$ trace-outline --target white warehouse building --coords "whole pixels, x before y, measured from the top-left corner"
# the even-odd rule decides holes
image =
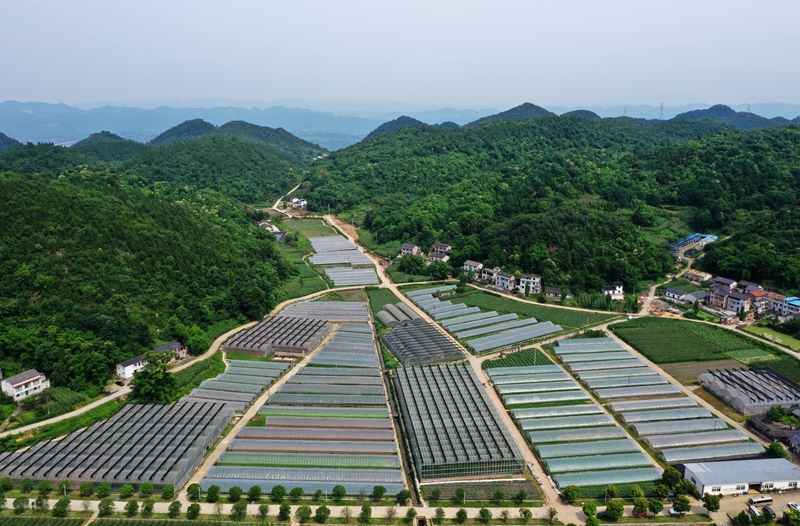
[[[741,460],[695,463],[686,463],[684,477],[692,481],[697,487],[700,493],[723,494],[739,493],[754,489],[762,492],[778,490],[797,489],[800,482],[800,468],[787,460],[776,458],[763,459]]]

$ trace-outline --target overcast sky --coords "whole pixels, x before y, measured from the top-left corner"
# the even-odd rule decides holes
[[[128,1],[88,0],[76,1],[0,0],[0,100],[66,102],[221,98],[256,101],[281,99],[348,100],[389,100],[449,106],[508,106],[528,101],[543,105],[580,105],[724,103],[800,102],[800,1],[568,1],[388,1],[140,0]]]

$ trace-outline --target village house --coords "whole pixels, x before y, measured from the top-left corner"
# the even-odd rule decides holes
[[[410,243],[403,243],[401,246],[401,256],[409,254],[412,255],[423,255],[420,249],[417,245]]]
[[[40,393],[50,387],[50,382],[45,376],[34,369],[0,380],[0,384],[3,392],[17,401],[21,400],[29,396]]]
[[[565,299],[573,299],[574,295],[570,292],[558,287],[544,286],[545,297],[553,299],[561,299],[562,295],[562,290],[565,290],[566,294]]]
[[[688,303],[692,303],[698,302],[701,304],[708,304],[710,293],[706,291],[696,291],[688,294],[684,297],[684,301]]]
[[[429,264],[438,261],[445,262],[449,261],[452,250],[451,245],[443,243],[436,243],[433,247],[429,255]]]
[[[515,286],[516,279],[514,275],[503,271],[496,272],[494,284],[499,287],[501,287],[506,290],[512,290]]]
[[[611,295],[612,299],[619,300],[624,299],[624,291],[622,282],[615,282],[610,286],[606,286],[601,288],[601,293],[605,295]]]
[[[481,272],[481,280],[490,283],[494,283],[496,274],[502,270],[498,267],[490,268],[484,267]]]
[[[146,365],[145,355],[139,355],[124,361],[117,364],[116,369],[116,375],[123,379],[127,379],[131,378]],[[152,349],[157,353],[170,352],[174,354],[172,360],[179,361],[187,358],[188,354],[188,348],[179,342],[174,341]]]
[[[672,288],[668,288],[664,293],[665,298],[673,300],[679,302],[684,302],[687,294],[683,291],[678,289]]]
[[[715,276],[717,277],[712,278],[710,282],[710,287],[719,287],[731,289],[736,288],[737,282],[733,280],[719,276]]]
[[[520,292],[524,293],[528,292],[532,295],[537,295],[541,293],[541,277],[537,275],[533,274],[521,274],[518,287],[517,287]]]
[[[480,273],[483,268],[483,264],[477,261],[467,260],[462,266],[462,270],[466,273],[472,272],[476,277],[480,275]]]
[[[690,270],[685,273],[683,277],[688,280],[693,282],[700,283],[705,282],[709,280],[713,277],[711,274],[696,270]]]

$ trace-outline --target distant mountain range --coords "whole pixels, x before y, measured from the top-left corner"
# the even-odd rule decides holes
[[[677,115],[674,119],[692,120],[709,119],[728,124],[742,130],[751,130],[767,128],[788,124],[793,124],[800,123],[800,116],[790,120],[783,117],[775,117],[770,119],[748,112],[738,112],[727,106],[723,105],[716,105],[704,110],[695,110]]]

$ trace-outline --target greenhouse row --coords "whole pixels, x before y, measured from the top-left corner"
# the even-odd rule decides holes
[[[612,378],[642,376],[647,376],[656,375],[657,373],[652,367],[636,367],[634,368],[611,369],[599,370],[589,370],[581,372],[577,372],[576,375],[580,380],[590,380]]]
[[[343,236],[339,235],[334,235],[332,236],[327,236],[309,237],[308,240],[315,252],[320,253],[348,250],[357,250],[356,245]]]
[[[403,302],[399,302],[395,305],[389,304],[384,305],[383,309],[375,315],[386,327],[391,328],[401,325],[414,324],[424,324],[425,322],[416,311],[407,304]]]
[[[577,339],[559,340],[555,345],[553,350],[556,355],[569,354],[592,353],[599,353],[611,351],[621,351],[626,349],[613,338],[575,338]]]
[[[371,329],[365,324],[370,320],[366,302],[339,302],[315,301],[313,302],[302,302],[288,306],[282,310],[278,317],[290,317],[335,322],[350,322],[346,325],[367,327],[371,334]],[[363,329],[355,329],[351,328],[346,329],[351,332],[364,332]],[[345,330],[344,323],[339,330]]]
[[[501,376],[512,375],[516,376],[521,375],[533,375],[555,373],[564,373],[563,367],[549,363],[541,365],[510,367],[503,367],[486,369],[484,372],[494,381]]]
[[[615,485],[651,482],[660,480],[662,475],[662,470],[658,468],[641,468],[570,473],[554,475],[553,477],[560,488],[566,487],[571,485],[582,486],[604,486],[610,484],[617,484]]]
[[[435,287],[422,289],[418,289],[413,291],[405,292],[405,295],[410,298],[413,298],[421,295],[438,293],[439,292],[444,292],[453,290],[457,289],[455,285],[442,285]]]
[[[510,409],[520,405],[530,405],[581,400],[590,400],[589,395],[559,366],[550,364],[538,366],[526,366],[514,368],[488,368],[485,372],[498,393]],[[517,371],[521,374],[512,374]]]
[[[492,384],[496,386],[500,386],[512,384],[551,382],[572,380],[572,377],[567,373],[562,371],[557,373],[539,374],[532,375],[528,374],[502,375],[492,377]]]
[[[583,471],[588,472],[600,470],[609,470],[627,468],[652,467],[652,461],[647,454],[640,452],[629,453],[594,455],[554,458],[544,461],[547,470],[552,474]]]
[[[512,409],[511,412],[513,417],[518,420],[529,418],[543,418],[579,415],[600,414],[606,413],[601,406],[596,404],[575,404],[577,405],[556,406]]]
[[[621,453],[630,453],[640,451],[639,447],[634,440],[627,438],[622,439],[615,439],[573,443],[547,444],[534,447],[540,459],[547,459],[585,455],[603,455]]]
[[[349,267],[331,267],[325,269],[326,276],[337,286],[370,285],[377,285],[379,281],[374,267],[356,269]]]
[[[440,322],[442,326],[449,330],[453,326],[463,324],[474,321],[487,320],[491,320],[498,317],[498,313],[494,310],[489,312],[483,312],[456,317],[447,319]]]
[[[225,492],[234,486],[245,488],[257,485],[266,493],[279,483],[289,489],[300,486],[308,494],[319,490],[330,492],[334,486],[343,485],[350,494],[370,493],[375,485],[381,485],[396,493],[404,488],[403,475],[394,431],[387,404],[371,328],[367,332],[359,325],[343,323],[325,346],[270,397],[268,404],[259,409],[259,414],[264,416],[264,426],[250,425],[244,427],[202,482],[203,488],[215,484]],[[316,365],[316,359],[328,356],[336,359],[337,367]],[[345,354],[359,363],[348,367]],[[362,367],[366,362],[376,367]]]
[[[470,329],[479,328],[489,325],[493,325],[516,320],[520,317],[515,313],[506,314],[499,317],[495,311],[486,314],[492,314],[492,316],[488,316],[465,322],[449,324],[447,326],[447,330],[451,332],[456,332]]]
[[[634,356],[631,352],[625,351],[619,351],[617,352],[605,352],[586,354],[563,354],[559,356],[561,361],[566,364],[581,362],[589,362],[615,360],[629,360],[634,358]]]
[[[264,319],[252,328],[240,331],[227,340],[222,346],[223,350],[237,352],[265,357],[271,353],[303,356],[318,346],[332,328],[326,321],[287,316],[283,315]]]
[[[408,366],[424,365],[464,359],[464,354],[458,345],[436,327],[427,323],[422,324],[402,326],[393,328],[391,332],[382,336],[383,341],[392,353],[403,365]]]
[[[534,382],[507,384],[496,385],[496,391],[502,396],[513,394],[526,393],[548,392],[563,391],[568,391],[580,389],[580,385],[572,379],[568,381]]]
[[[479,354],[491,350],[497,349],[530,340],[557,333],[563,330],[560,325],[554,325],[552,322],[549,321],[522,328],[509,330],[495,334],[474,339],[467,342],[468,347],[475,353]]]
[[[396,370],[395,384],[402,416],[419,480],[519,474],[524,470],[524,458],[471,367],[466,364],[439,365],[423,367],[408,367]]]
[[[449,328],[459,340],[487,334],[495,333],[511,329],[515,329],[523,327],[527,327],[538,323],[535,317],[520,320],[510,321],[501,323],[493,324],[487,326],[456,332],[454,328]]]
[[[225,372],[218,375],[213,379],[205,380],[186,397],[181,398],[180,403],[195,401],[214,401],[226,403],[232,409],[238,413],[243,413],[246,408],[258,396],[288,370],[290,365],[286,363],[255,361],[231,360]]]
[[[634,423],[667,420],[677,420],[701,418],[708,418],[713,416],[708,409],[701,407],[687,407],[689,408],[665,409],[646,411],[634,411],[626,412],[621,415],[624,422],[629,424]]]
[[[334,265],[338,264],[361,265],[372,265],[373,263],[370,258],[358,250],[342,250],[320,253],[310,256],[307,260],[313,265]]]
[[[582,428],[614,425],[615,421],[611,416],[605,413],[600,414],[565,416],[540,418],[522,419],[517,422],[523,431],[543,430],[552,429]]]
[[[108,420],[95,423],[82,432],[75,432],[57,440],[40,442],[26,451],[0,453],[0,477],[8,477],[17,480],[27,478],[34,480],[64,480],[76,484],[106,481],[115,484],[138,484],[149,482],[159,487],[170,484],[179,487],[185,483],[203,458],[207,448],[211,446],[224,428],[234,416],[233,410],[224,404],[196,402],[186,402],[172,406],[127,404]]]
[[[584,383],[589,389],[594,390],[606,388],[629,387],[667,384],[669,382],[664,378],[657,375],[649,376],[631,376],[616,378],[602,378],[585,380]]]

